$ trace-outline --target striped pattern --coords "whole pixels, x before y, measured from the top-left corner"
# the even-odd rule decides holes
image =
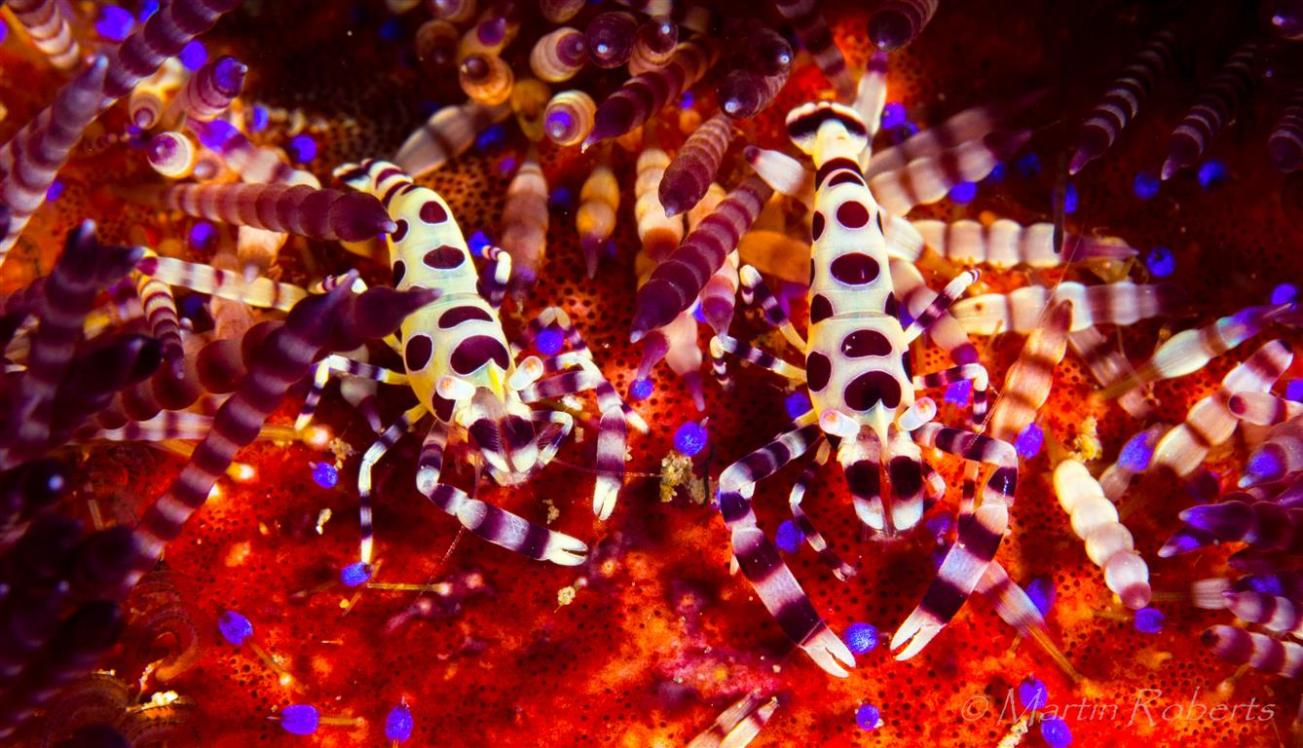
[[[101,109],[111,106],[114,101],[132,91],[139,82],[159,69],[168,58],[175,57],[187,43],[212,28],[220,17],[239,5],[239,0],[174,0],[165,4],[119,46],[111,51],[109,69],[103,89],[104,99]]]
[[[510,107],[503,105],[488,107],[472,101],[463,104],[444,107],[436,112],[404,141],[396,153],[393,160],[402,170],[416,177],[421,176],[440,167],[448,161],[462,154],[472,146],[478,133],[492,125],[505,119],[512,113]]]
[[[587,60],[587,49],[584,34],[575,28],[560,27],[540,37],[531,50],[529,61],[531,70],[541,80],[556,83],[568,80],[585,67]]]
[[[615,506],[619,491],[622,487],[625,471],[627,434],[627,426],[624,413],[619,407],[603,411],[598,426],[598,434],[595,445],[594,468],[597,474],[593,500],[593,510],[598,519],[603,521],[609,518]]]
[[[658,265],[638,291],[631,337],[635,342],[648,332],[669,322],[678,314],[690,307],[707,281],[723,264],[727,255],[736,247],[740,237],[754,222],[773,191],[760,177],[751,176],[729,193],[712,214],[701,223],[666,260]]]
[[[1067,344],[1067,330],[1072,310],[1067,302],[1060,302],[1051,308],[1043,325],[1029,334],[1018,358],[1007,372],[1001,394],[992,410],[988,431],[994,438],[1012,442],[1035,420],[1039,411],[1047,401],[1054,382],[1054,370],[1066,354]]]
[[[1009,159],[1030,139],[1031,133],[1028,129],[1005,132],[993,132],[981,138],[965,142],[936,154],[915,158],[898,169],[881,171],[869,178],[869,185],[875,197],[886,211],[899,215],[905,215],[915,206],[934,203],[944,198],[952,188],[963,182],[978,182],[985,178],[998,164]]]
[[[1069,331],[1074,332],[1106,324],[1129,325],[1141,320],[1175,312],[1182,300],[1180,288],[1171,284],[1138,285],[1128,281],[1088,286],[1073,282],[1060,283],[1053,290],[1037,285],[1024,287],[1006,294],[986,294],[961,300],[952,307],[952,312],[967,332],[985,336],[1008,332],[1027,334],[1039,326],[1046,307],[1052,302],[1071,301],[1072,313]]]
[[[179,179],[191,175],[197,162],[198,151],[190,138],[178,132],[163,132],[152,137],[147,148],[147,158],[151,167],[161,175],[170,179]]]
[[[1231,396],[1241,392],[1266,392],[1293,362],[1293,353],[1285,343],[1278,339],[1265,344],[1224,376],[1218,391],[1197,401],[1189,410],[1184,422],[1167,432],[1159,441],[1154,450],[1152,466],[1166,466],[1182,477],[1192,474],[1202,463],[1211,449],[1225,442],[1234,432],[1237,422],[1228,405]]]
[[[581,187],[579,207],[576,212],[576,226],[585,260],[588,279],[594,278],[601,257],[606,251],[606,245],[615,230],[620,202],[620,188],[614,174],[607,163],[603,161],[593,169]]]
[[[717,332],[726,331],[729,327],[733,317],[740,280],[738,267],[739,255],[735,249],[727,255],[723,264],[711,277],[704,286],[700,295],[700,313],[710,327]]]
[[[258,348],[248,374],[235,394],[222,405],[214,419],[213,426],[167,491],[149,507],[136,529],[136,559],[128,583],[129,587],[153,567],[162,554],[166,543],[179,535],[184,525],[203,505],[211,490],[233,459],[239,448],[253,441],[265,420],[281,401],[291,385],[306,374],[311,363],[330,336],[331,326],[339,315],[347,290],[341,287],[324,296],[308,298],[293,308],[284,324],[265,338]]]
[[[1254,448],[1247,461],[1244,471],[1237,484],[1241,488],[1258,486],[1279,480],[1289,478],[1303,471],[1303,419],[1297,418],[1275,426],[1269,431],[1265,440]]]
[[[289,311],[296,304],[308,296],[307,291],[295,285],[280,283],[264,277],[247,280],[240,274],[206,265],[160,256],[149,250],[145,250],[144,258],[137,264],[137,270],[144,276],[150,277],[167,284],[261,308]]]
[[[1241,420],[1258,425],[1274,425],[1303,416],[1303,403],[1288,400],[1263,392],[1246,392],[1233,395],[1228,403],[1231,413]]]
[[[431,496],[438,485],[443,465],[444,454],[449,436],[449,425],[436,418],[431,420],[431,424],[422,442],[417,464],[416,485],[418,490],[427,497]]]
[[[167,111],[170,119],[190,118],[200,120],[212,120],[228,109],[242,89],[248,69],[246,65],[231,56],[223,56],[207,63],[194,73],[169,104]]]
[[[927,286],[920,271],[912,263],[892,258],[889,264],[893,288],[900,298],[903,309],[913,318],[931,306],[938,293]],[[928,337],[942,349],[958,364],[976,363],[978,359],[977,351],[960,322],[949,312],[944,312],[927,330]]]
[[[356,242],[394,231],[397,226],[374,197],[358,193],[347,193],[329,188],[314,189],[305,185],[261,184],[180,184],[141,194],[162,206],[205,219],[279,232],[292,233],[318,240]]]
[[[58,0],[10,0],[8,6],[24,29],[33,45],[48,58],[53,66],[64,71],[74,70],[80,61],[81,50],[72,32],[63,8]]]
[[[1215,625],[1204,631],[1201,640],[1219,657],[1236,665],[1246,665],[1260,671],[1296,679],[1303,671],[1303,647],[1296,643],[1278,641],[1262,634],[1250,632],[1227,625]]]
[[[711,356],[717,359],[727,352],[736,356],[747,362],[765,369],[795,382],[805,382],[806,378],[805,371],[767,352],[739,341],[727,335],[716,335],[711,341],[710,346]]]
[[[1054,469],[1053,483],[1060,505],[1069,515],[1073,531],[1085,544],[1087,556],[1103,571],[1107,587],[1119,596],[1125,606],[1135,611],[1148,605],[1152,594],[1147,566],[1135,549],[1132,535],[1119,520],[1117,510],[1105,495],[1100,485],[1081,462],[1069,459],[1062,462]]]
[[[955,382],[962,381],[972,381],[972,418],[974,422],[983,422],[987,412],[989,385],[989,376],[985,366],[979,363],[957,365],[940,371],[913,377],[913,386],[917,389],[928,389],[945,387]]]
[[[1176,37],[1170,30],[1162,30],[1152,36],[1106,91],[1099,102],[1087,115],[1081,125],[1068,169],[1070,175],[1076,175],[1091,161],[1100,157],[1110,149],[1132,120],[1136,118],[1159,80],[1163,78],[1174,65]]]
[[[832,33],[815,0],[773,0],[775,7],[792,28],[800,44],[809,52],[836,92],[839,99],[847,101],[854,95],[854,85],[845,59],[833,40]]]
[[[1227,591],[1223,595],[1223,601],[1226,608],[1239,619],[1247,623],[1259,624],[1272,633],[1290,635],[1296,637],[1303,636],[1303,613],[1295,603],[1285,597],[1275,596],[1253,591]]]
[[[658,188],[658,196],[666,215],[671,217],[686,212],[697,204],[702,198],[718,172],[722,157],[736,134],[732,121],[728,115],[721,113],[714,116],[694,130],[665,171]]]
[[[1035,268],[1057,267],[1066,263],[1098,259],[1120,260],[1135,256],[1138,251],[1115,240],[1076,236],[1068,237],[1069,248],[1061,254],[1053,242],[1054,223],[1042,222],[1024,226],[1007,219],[999,219],[987,225],[971,220],[962,220],[950,223],[932,220],[913,221],[911,226],[920,234],[927,245],[945,258],[965,265],[986,264],[1000,270],[1025,265]]]
[[[87,127],[99,113],[100,89],[104,85],[108,64],[107,59],[100,55],[75,78],[60,89],[53,103],[15,133],[11,139],[0,148],[0,198],[8,210],[7,230],[0,242],[0,265],[34,212],[45,202],[47,191]]]
[[[635,263],[636,274],[640,283],[644,283],[653,270],[679,245],[685,234],[684,216],[668,216],[659,200],[658,191],[664,174],[671,161],[666,152],[656,147],[644,147],[639,154],[636,164],[634,191],[634,214],[641,247]]]
[[[1022,587],[1011,579],[1008,573],[998,561],[993,561],[988,565],[987,570],[974,590],[990,599],[998,615],[1008,624],[1023,633],[1027,633],[1034,629],[1044,628],[1045,621],[1039,610]]]
[[[1001,106],[989,105],[974,107],[955,114],[938,124],[922,129],[900,143],[873,153],[864,169],[865,178],[870,179],[882,173],[901,170],[911,162],[920,159],[937,157],[962,145],[979,141],[994,132],[1002,120],[1030,101],[1024,100]]]
[[[1249,42],[1240,47],[1227,61],[1220,72],[1210,80],[1197,102],[1186,114],[1169,138],[1167,157],[1160,171],[1160,177],[1166,181],[1180,171],[1200,161],[1211,142],[1221,130],[1235,118],[1255,84],[1258,72],[1263,63],[1264,49],[1258,42]]]
[[[100,440],[123,442],[134,442],[139,441],[156,442],[174,439],[185,440],[194,440],[203,439],[213,427],[213,419],[209,416],[183,411],[163,411],[151,418],[139,421],[130,421],[121,427],[110,429],[99,429],[86,435],[83,441]]]
[[[458,77],[460,88],[471,101],[486,106],[495,106],[503,104],[508,101],[515,83],[515,76],[510,66],[495,54],[474,54],[465,58],[460,64]]]
[[[35,312],[40,322],[32,335],[26,370],[12,387],[10,405],[0,437],[0,470],[10,468],[45,449],[51,433],[57,392],[69,371],[83,334],[84,321],[98,292],[124,276],[140,255],[140,250],[103,247],[95,239],[93,222],[87,221],[69,233],[63,252],[50,274],[40,286],[42,295]]]
[[[795,159],[778,151],[765,149],[752,145],[747,145],[743,151],[743,157],[759,177],[763,179],[774,191],[797,200],[807,206],[812,208],[814,204],[814,175]]]
[[[1200,370],[1214,359],[1232,350],[1259,333],[1275,314],[1287,310],[1289,305],[1275,308],[1263,307],[1248,307],[1234,314],[1225,316],[1204,327],[1186,330],[1174,335],[1159,345],[1150,358],[1125,377],[1106,388],[1105,397],[1116,396],[1125,390],[1163,380],[1182,377]]]
[[[669,102],[677,99],[681,93],[699,81],[714,63],[719,53],[714,45],[702,39],[696,39],[680,44],[666,67],[635,76],[606,98],[597,109],[594,128],[583,141],[583,148],[587,149],[598,142],[621,135],[642,124]]]
[[[711,726],[693,738],[686,748],[743,748],[756,737],[777,709],[779,702],[777,696],[765,700],[758,691],[752,691],[723,711]]]
[[[1232,493],[1218,503],[1199,505],[1181,512],[1180,517],[1188,527],[1206,534],[1214,540],[1224,542],[1243,542],[1252,547],[1247,551],[1254,556],[1276,553],[1298,553],[1303,543],[1303,508],[1295,504],[1278,502],[1270,499],[1256,499],[1250,493]]]
[[[500,225],[502,233],[501,246],[511,256],[512,286],[515,292],[522,295],[533,285],[542,269],[546,247],[546,234],[549,223],[548,186],[535,152],[531,151],[524,159],[515,176],[507,188],[505,205]]]
[[[239,175],[242,181],[250,183],[272,183],[288,185],[301,185],[313,188],[320,188],[320,181],[311,173],[292,167],[281,148],[255,145],[243,133],[232,129],[216,130],[214,124],[196,120],[187,120],[187,128],[221,156],[223,165]],[[217,141],[218,134],[225,136],[225,140]],[[197,173],[200,165],[196,165]]]
[[[753,117],[769,106],[787,82],[787,71],[774,75],[764,75],[750,69],[735,69],[724,76],[716,85],[716,91],[719,104],[724,116],[736,119],[743,119]]]
[[[655,17],[647,19],[640,24],[635,34],[631,56],[628,63],[628,68],[631,75],[638,75],[662,68],[668,64],[679,41],[679,27],[671,20],[664,17]]]
[[[129,120],[139,128],[144,130],[151,129],[162,121],[169,102],[173,100],[186,79],[186,71],[177,58],[168,58],[157,71],[140,81],[128,95],[127,106]],[[174,116],[168,125],[175,121]]]
[[[954,303],[980,276],[980,271],[971,270],[961,273],[952,279],[903,331],[905,342],[911,342],[924,332],[932,327],[950,308]]]
[[[817,453],[813,464],[806,466],[794,484],[789,495],[789,508],[795,524],[799,528],[807,543],[826,567],[842,582],[855,575],[855,569],[840,558],[827,542],[804,511],[802,504],[810,483],[814,480],[817,468],[822,467],[827,461],[830,451],[828,443],[819,439]]]
[[[882,50],[895,50],[908,45],[920,34],[932,18],[938,8],[938,0],[888,0],[873,13],[868,22],[868,36]]]
[[[1106,388],[1126,377],[1132,372],[1132,365],[1122,352],[1117,341],[1091,326],[1068,333],[1069,347],[1085,364],[1098,384]],[[1143,422],[1149,420],[1154,411],[1151,394],[1148,387],[1142,386],[1128,389],[1120,395],[1117,402],[1131,416]]]
[[[861,166],[865,168],[871,160],[871,150],[872,140],[879,130],[887,96],[888,59],[886,54],[880,51],[871,56],[858,83],[853,106],[866,126],[868,132],[869,146],[861,156]]]
[[[1280,171],[1288,173],[1303,168],[1303,86],[1298,86],[1290,93],[1280,117],[1275,123],[1267,142],[1267,151],[1273,163]]]
[[[767,323],[779,329],[787,341],[799,350],[805,350],[806,340],[794,327],[771,290],[754,267],[747,265],[741,268],[739,275],[742,297],[745,303],[759,305],[764,319]]]
[[[136,289],[147,323],[152,334],[161,344],[163,357],[178,378],[183,375],[184,359],[180,322],[176,305],[171,289],[164,283],[141,273],[136,273]]]
[[[309,425],[322,395],[332,373],[336,373],[390,385],[407,385],[407,377],[401,373],[336,354],[331,354],[315,364],[312,370],[312,385],[307,394],[295,424],[295,429],[301,431]]]
[[[481,274],[478,291],[494,310],[500,309],[507,292],[512,272],[512,256],[501,247],[493,246],[487,246],[483,252],[485,259],[491,263]]]
[[[592,132],[596,110],[596,104],[588,93],[577,89],[568,89],[554,94],[545,106],[543,116],[543,129],[549,140],[560,146],[571,146],[581,144]]]
[[[516,515],[469,496],[458,488],[439,483],[427,497],[441,510],[457,518],[466,529],[489,542],[533,559],[569,566],[578,565],[586,559],[587,546],[577,539],[530,522]]]

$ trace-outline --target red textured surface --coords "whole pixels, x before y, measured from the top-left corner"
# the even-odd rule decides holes
[[[531,563],[467,534],[413,489],[416,442],[406,439],[377,470],[378,581],[423,584],[480,575],[484,589],[436,617],[385,627],[417,600],[416,592],[346,591],[335,580],[356,552],[355,456],[334,491],[315,486],[307,463],[329,457],[301,446],[256,445],[240,455],[258,471],[254,483],[224,486],[166,553],[166,573],[198,638],[198,662],[171,682],[149,679],[145,694],[171,689],[193,702],[193,712],[169,745],[377,745],[387,709],[404,699],[416,717],[415,745],[682,745],[752,687],[779,695],[782,706],[753,745],[996,744],[1013,726],[1005,698],[1026,674],[1041,677],[1079,745],[1274,745],[1286,738],[1300,696],[1298,686],[1253,671],[1219,689],[1234,670],[1200,646],[1197,633],[1229,615],[1195,610],[1180,596],[1192,581],[1221,571],[1216,551],[1164,562],[1154,556],[1190,499],[1170,476],[1147,476],[1123,500],[1146,502],[1127,522],[1149,567],[1167,625],[1157,636],[1138,633],[1081,549],[1051,491],[1047,454],[1025,462],[1010,534],[999,557],[1017,582],[1048,575],[1058,590],[1050,632],[1091,684],[1073,688],[1036,644],[1018,639],[983,600],[974,600],[920,657],[897,664],[884,641],[918,601],[932,574],[930,542],[919,531],[890,546],[862,538],[837,469],[822,470],[805,503],[814,522],[860,573],[846,584],[833,579],[806,548],[787,561],[835,632],[859,620],[878,625],[884,640],[844,682],[831,678],[790,646],[742,578],[728,575],[729,540],[716,511],[681,499],[662,504],[656,474],[674,431],[694,411],[680,384],[659,368],[653,397],[638,405],[653,433],[632,438],[631,477],[610,522],[596,523],[589,508],[591,462],[591,428],[536,479],[512,490],[481,483],[478,496],[538,521],[557,508],[554,527],[588,542],[592,561],[574,569]],[[1196,88],[1185,78],[1164,89],[1119,147],[1079,179],[1081,209],[1069,225],[1124,237],[1135,246],[1171,245],[1191,307],[1189,317],[1139,324],[1124,333],[1134,359],[1145,355],[1158,337],[1262,301],[1278,281],[1303,281],[1297,249],[1300,187],[1271,170],[1262,151],[1276,91],[1255,98],[1255,115],[1213,148],[1231,169],[1231,182],[1207,193],[1187,174],[1144,203],[1129,192],[1135,171],[1157,169],[1163,141]],[[253,95],[330,119],[363,110],[360,139],[336,124],[315,167],[393,146],[418,99],[450,100],[447,86],[390,66],[398,52],[377,43],[374,22],[351,23],[339,7],[300,11],[297,31],[275,44],[270,32],[292,9],[237,14],[218,28],[209,51],[226,46],[251,64]],[[1057,44],[1099,37],[1098,55],[1075,66],[1066,111],[1077,114],[1134,46],[1135,30],[1104,9],[1062,35],[1042,30],[1059,22],[1029,4],[1007,0],[972,9],[948,3],[919,42],[893,57],[890,100],[905,103],[911,119],[925,126],[969,105],[1018,94],[1056,77]],[[556,303],[571,313],[605,372],[624,393],[640,353],[626,342],[633,286],[632,194],[621,206],[620,260],[586,281],[570,214],[552,214],[548,272],[532,293],[525,315]],[[140,153],[120,147],[75,163],[64,198],[37,217],[3,278],[11,286],[47,264],[62,232],[84,213],[101,221],[106,239],[182,239],[189,221],[128,208],[112,193],[112,184],[147,178]],[[784,427],[783,392],[772,376],[743,369],[731,393],[707,383],[711,476]],[[137,507],[160,494],[182,463],[141,446],[87,448],[71,510],[84,514],[87,498],[114,495]],[[1094,385],[1069,353],[1040,421],[1049,436],[1068,444],[1086,416],[1098,417],[1105,465],[1140,424],[1090,395]],[[941,205],[925,212],[953,219],[986,211],[1023,221],[1048,219],[1052,164],[1066,133],[1051,111],[1032,145],[1047,168],[1038,178],[1007,177],[968,206]],[[507,181],[492,158],[470,155],[425,181],[444,193],[466,232],[494,224]],[[19,87],[22,76],[55,81],[9,42],[1,53],[5,138],[45,99]],[[1158,387],[1162,419],[1173,422],[1267,335],[1190,376]],[[358,263],[370,281],[389,273],[337,249],[294,241],[283,253],[287,279]],[[287,689],[251,651],[222,643],[215,620],[228,607],[252,619],[257,641],[296,677]],[[315,703],[325,715],[364,718],[361,728],[323,726],[314,738],[288,737],[268,716],[289,703]],[[775,125],[789,106],[816,93],[822,78],[803,61],[787,91],[748,134],[755,143],[783,147]],[[760,524],[770,532],[786,517],[786,493],[797,471],[791,467],[756,490]],[[168,646],[129,638],[108,663],[129,684]],[[544,152],[550,182],[577,192],[592,157]],[[322,420],[360,452],[368,443],[365,427],[332,394]],[[837,11],[838,40],[857,64],[863,60],[862,13]],[[1002,335],[981,348],[997,383],[1022,345],[1019,339]],[[1210,468],[1231,477],[1245,454],[1238,436],[1213,454]],[[866,701],[880,707],[885,725],[871,734],[855,727],[855,708]],[[443,479],[470,490],[474,478],[454,448]],[[1188,714],[1218,704],[1240,705],[1234,719]],[[915,368],[926,372],[942,365],[936,351],[918,352]],[[407,395],[387,391],[386,418],[408,407]],[[617,151],[620,184],[632,185],[632,157]],[[931,460],[954,485],[960,462],[939,456]],[[1021,284],[1023,273],[992,273],[996,287]],[[272,419],[289,425],[299,404],[295,399]],[[578,586],[573,603],[559,605],[558,590]],[[1201,74],[1219,59],[1208,52],[1197,59]],[[333,513],[320,534],[313,529],[323,508]],[[38,724],[25,734],[36,745],[46,726]],[[936,288],[954,269],[928,274]],[[518,330],[523,315],[512,310],[507,325]],[[955,489],[937,513],[954,511]],[[105,167],[127,171],[108,184]],[[959,423],[947,405],[939,420]],[[734,329],[759,330],[752,317]]]

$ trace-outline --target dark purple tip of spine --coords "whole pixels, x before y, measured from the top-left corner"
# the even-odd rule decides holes
[[[346,194],[333,204],[330,213],[330,227],[342,241],[357,242],[382,234],[389,234],[396,230],[397,226],[378,199],[371,195],[357,192]]]
[[[218,91],[225,96],[232,98],[238,96],[242,88],[248,69],[246,65],[235,58],[230,56],[224,56],[215,62],[212,75],[214,84]]]
[[[894,50],[908,43],[912,39],[913,25],[908,17],[898,9],[886,8],[876,13],[869,19],[867,28],[869,37],[878,48],[884,51]]]
[[[1209,533],[1222,540],[1233,540],[1242,538],[1252,527],[1255,521],[1254,513],[1250,505],[1236,500],[1217,504],[1196,506],[1181,512],[1181,519],[1194,528]]]
[[[670,323],[679,312],[684,310],[673,301],[679,295],[670,284],[658,279],[652,278],[638,291],[635,302],[635,311],[632,326],[632,334],[636,341],[652,330]]]
[[[606,99],[597,109],[594,118],[594,126],[584,144],[588,145],[625,134],[634,126],[637,112],[633,102],[624,96],[614,95]]]
[[[496,45],[504,40],[506,34],[507,22],[505,17],[501,16],[484,21],[477,28],[477,36],[480,42],[488,46]]]
[[[713,297],[702,300],[702,315],[713,330],[718,334],[727,332],[735,309],[734,305],[722,299]]]
[[[564,36],[560,41],[557,47],[557,55],[567,66],[578,66],[587,60],[587,42],[582,34],[577,33]]]

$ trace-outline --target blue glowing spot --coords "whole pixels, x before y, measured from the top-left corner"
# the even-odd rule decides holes
[[[950,517],[943,515],[939,515],[928,520],[924,524],[928,534],[934,538],[937,544],[943,543],[945,537],[949,531],[951,526]]]
[[[1210,190],[1223,184],[1229,179],[1229,172],[1224,163],[1218,160],[1213,159],[1203,162],[1198,169],[1197,177],[1202,189]]]
[[[907,121],[890,130],[891,138],[894,144],[898,144],[906,140],[911,137],[919,131],[918,125]]]
[[[775,535],[775,542],[779,549],[788,554],[794,554],[799,550],[804,538],[804,534],[794,521],[788,520],[780,524]]]
[[[208,56],[205,46],[197,40],[193,40],[185,45],[181,50],[178,57],[184,67],[191,72],[196,71],[204,65],[207,60]]]
[[[697,422],[689,421],[680,426],[674,436],[674,445],[676,450],[685,456],[692,457],[701,452],[707,444],[708,438],[706,428]]]
[[[401,36],[402,27],[401,22],[395,18],[391,18],[384,22],[379,29],[379,35],[382,40],[391,42],[396,40]]]
[[[857,726],[863,730],[869,731],[876,730],[882,723],[880,711],[876,706],[869,704],[862,704],[856,711],[855,718]]]
[[[483,231],[477,230],[470,235],[467,242],[473,256],[478,257],[482,257],[486,248],[491,244],[491,240]]]
[[[690,91],[685,91],[682,95],[680,102],[680,107],[685,110],[693,108],[695,104],[695,95]]]
[[[1031,458],[1036,456],[1042,448],[1044,440],[1044,432],[1037,424],[1031,423],[1019,435],[1015,442],[1015,449],[1022,458]]]
[[[359,586],[369,580],[371,575],[371,570],[368,564],[360,561],[348,565],[342,568],[340,574],[340,581],[345,587],[352,588]]]
[[[1248,578],[1248,584],[1250,589],[1261,594],[1275,596],[1284,596],[1284,588],[1281,578],[1276,575],[1262,575]]]
[[[292,159],[298,163],[307,163],[313,161],[317,155],[318,147],[314,138],[306,134],[301,134],[292,138],[286,146]]]
[[[559,330],[552,327],[544,329],[538,333],[535,342],[538,351],[546,356],[553,356],[560,352],[564,341],[564,334]]]
[[[140,22],[144,22],[159,9],[159,0],[143,0],[140,5],[137,18]]]
[[[514,155],[509,155],[502,158],[499,162],[498,167],[500,172],[504,175],[512,174],[516,169],[518,161]]]
[[[216,229],[214,225],[206,221],[198,221],[191,228],[189,232],[189,241],[192,247],[199,249],[204,249],[216,238]]]
[[[1052,580],[1047,577],[1035,577],[1026,586],[1025,591],[1043,617],[1048,614],[1056,598],[1056,591]]]
[[[949,193],[949,199],[953,202],[960,204],[965,204],[970,202],[976,197],[977,191],[977,186],[974,182],[965,181],[959,183],[952,187]]]
[[[881,116],[881,128],[888,130],[903,125],[907,120],[907,114],[906,109],[903,104],[896,102],[887,102],[884,107]]]
[[[1072,742],[1072,733],[1068,726],[1062,719],[1052,716],[1045,716],[1040,723],[1040,730],[1043,739],[1050,748],[1067,748]]]
[[[1295,402],[1303,402],[1303,379],[1292,379],[1286,384],[1285,391],[1285,399]]]
[[[1063,200],[1063,209],[1065,214],[1071,215],[1077,212],[1079,205],[1079,195],[1078,190],[1075,184],[1069,183],[1065,189]]]
[[[1289,283],[1283,283],[1276,286],[1272,291],[1270,297],[1270,304],[1275,305],[1287,304],[1297,302],[1299,298],[1299,290],[1297,286]]]
[[[264,131],[269,126],[270,120],[270,113],[266,106],[259,104],[254,104],[249,111],[248,124],[250,131],[255,133]]]
[[[238,130],[230,123],[220,118],[203,124],[196,128],[192,125],[193,130],[200,139],[201,144],[214,151],[223,152],[227,146],[228,142],[239,136]]]
[[[1273,453],[1265,450],[1257,452],[1250,457],[1246,464],[1246,477],[1258,478],[1258,482],[1275,479],[1283,474],[1285,467],[1281,460]]]
[[[865,654],[875,649],[879,642],[879,630],[871,624],[861,622],[857,622],[850,625],[846,630],[843,636],[844,641],[853,654],[860,655]]]
[[[1142,200],[1149,200],[1155,197],[1158,193],[1161,183],[1157,176],[1148,172],[1139,172],[1134,179],[1132,188],[1135,196]]]
[[[934,549],[930,557],[934,568],[939,569],[943,562],[948,551],[949,547],[948,547]]]
[[[1151,607],[1145,607],[1135,612],[1134,622],[1134,626],[1137,631],[1147,634],[1156,634],[1161,632],[1165,618],[1164,614],[1158,609]]]
[[[387,740],[403,742],[411,738],[414,726],[414,721],[410,708],[405,704],[400,704],[392,708],[385,719],[385,735]]]
[[[812,406],[808,393],[803,390],[798,390],[788,395],[785,399],[784,403],[787,415],[791,418],[795,419],[808,412]]]
[[[1017,693],[1019,701],[1024,709],[1035,710],[1044,708],[1048,702],[1048,692],[1044,683],[1033,676],[1028,675],[1018,686]]]
[[[1150,441],[1150,433],[1142,432],[1135,435],[1124,444],[1119,455],[1118,462],[1120,466],[1131,472],[1141,472],[1148,468],[1153,452],[1153,445]]]
[[[315,733],[319,725],[320,717],[318,710],[314,706],[302,704],[285,706],[281,711],[280,716],[281,726],[285,731],[295,735],[305,736]]]
[[[481,132],[476,138],[475,146],[477,150],[482,152],[499,147],[505,142],[506,134],[506,128],[501,124],[495,124]]]
[[[1002,182],[1007,173],[1007,167],[1002,163],[997,163],[984,179],[985,182],[993,184]]]
[[[947,388],[944,397],[945,401],[953,404],[959,407],[967,407],[970,401],[972,392],[972,384],[971,380],[960,380],[950,384]]]
[[[60,179],[55,179],[50,185],[47,190],[46,201],[53,202],[58,201],[64,193],[67,185]]]
[[[101,7],[99,15],[95,22],[95,30],[103,39],[114,42],[121,42],[129,35],[134,24],[134,19],[131,13],[124,8],[114,5],[106,5]]]
[[[8,32],[8,28],[6,24],[0,22],[0,44],[7,38]]]
[[[1165,278],[1170,276],[1174,273],[1176,264],[1174,256],[1169,248],[1164,246],[1156,246],[1146,255],[1145,260],[1146,265],[1153,276],[1159,278]]]
[[[1025,178],[1030,178],[1039,175],[1041,171],[1041,164],[1038,156],[1034,153],[1027,153],[1014,161],[1013,166],[1015,173],[1019,176]]]
[[[220,615],[218,621],[219,632],[226,641],[236,647],[242,646],[254,633],[252,624],[248,618],[233,610],[227,610]]]
[[[572,191],[568,187],[560,186],[554,189],[549,197],[549,205],[552,209],[560,211],[569,211],[573,206],[574,200]]]
[[[704,316],[703,306],[698,299],[696,300],[690,310],[693,316],[696,321],[703,324],[708,324],[708,320]]]
[[[546,116],[544,125],[546,130],[553,139],[560,139],[565,137],[574,127],[574,118],[568,112],[561,110],[555,110]]]
[[[631,400],[636,401],[644,400],[651,396],[654,390],[654,384],[650,378],[635,380],[631,385],[629,392],[629,396]]]
[[[334,488],[338,482],[338,472],[334,465],[323,462],[310,463],[312,470],[312,477],[315,483],[321,487],[327,489]]]

